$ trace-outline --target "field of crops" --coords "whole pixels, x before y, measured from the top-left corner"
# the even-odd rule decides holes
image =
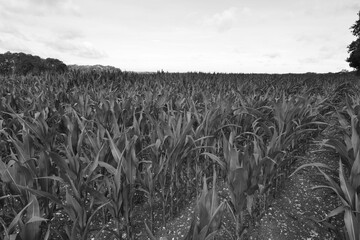
[[[324,164],[315,164],[327,183],[323,186],[336,192],[342,205],[328,215],[343,214],[348,239],[359,240],[360,208],[360,123],[360,91],[359,78],[352,73],[324,74],[293,74],[277,75],[255,74],[206,74],[200,73],[172,74],[163,72],[144,74],[111,71],[87,72],[76,70],[62,75],[46,74],[39,76],[0,76],[0,234],[0,239],[64,239],[165,239],[169,236],[160,236],[156,233],[194,199],[196,203],[186,231],[181,239],[243,239],[247,228],[265,212],[275,193],[290,174],[289,170],[296,154],[325,128],[330,117],[338,119],[338,131],[342,137],[329,139],[321,143],[331,151],[336,151],[341,157],[335,177],[328,175]],[[220,196],[216,189],[219,184],[225,185],[229,193],[228,197]],[[225,216],[231,216],[233,226],[224,226],[221,219]]]

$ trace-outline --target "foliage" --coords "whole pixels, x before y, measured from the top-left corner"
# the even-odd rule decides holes
[[[351,28],[353,34],[357,39],[351,43],[348,47],[348,51],[350,54],[351,55],[347,58],[347,62],[349,62],[349,66],[356,69],[359,73],[360,69],[360,10],[358,13],[359,18]]]
[[[216,191],[216,174],[214,170],[213,183],[213,189],[209,192],[206,181],[206,178],[204,178],[203,187],[200,197],[197,202],[197,205],[193,217],[192,222],[187,235],[183,240],[204,240],[213,239],[217,232],[220,228],[222,215],[225,208],[224,202],[220,204],[218,202],[218,195]]]
[[[314,189],[321,188],[328,188],[335,192],[342,204],[337,208],[328,213],[325,219],[318,222],[326,221],[329,218],[344,212],[344,221],[347,235],[347,239],[354,240],[360,240],[360,234],[358,228],[360,221],[360,201],[359,203],[360,194],[360,123],[359,125],[360,113],[359,97],[358,95],[353,98],[353,104],[347,97],[346,102],[346,106],[344,106],[342,111],[338,110],[334,111],[334,115],[338,118],[339,125],[338,130],[343,136],[339,139],[334,137],[320,143],[324,147],[334,149],[340,156],[338,173],[326,173],[323,169],[332,169],[326,165],[317,163],[303,165],[296,169],[294,173],[306,167],[317,167],[320,172],[327,181],[327,185],[316,186]],[[334,178],[334,175],[338,175],[338,179]],[[345,164],[345,170],[342,163],[346,163]]]
[[[215,237],[220,226],[218,220],[226,206],[234,216],[238,239],[246,230],[243,217],[255,218],[260,215],[258,209],[266,209],[271,200],[271,196],[279,187],[291,164],[290,158],[304,142],[308,141],[323,129],[322,116],[330,114],[335,102],[341,107],[341,83],[346,83],[358,89],[356,77],[351,73],[317,75],[313,74],[301,75],[271,75],[251,74],[247,75],[191,73],[183,74],[161,72],[141,74],[108,70],[94,72],[73,70],[61,75],[21,76],[0,76],[0,158],[0,183],[1,187],[0,224],[1,240],[13,235],[20,239],[29,228],[42,239],[58,236],[63,239],[81,239],[96,238],[103,230],[117,238],[135,239],[134,214],[137,196],[149,205],[148,233],[154,232],[159,225],[152,215],[155,209],[162,219],[160,225],[165,227],[167,221],[178,214],[183,203],[195,196],[200,196],[193,226],[188,237],[194,239]],[[219,200],[215,182],[224,180],[230,191],[231,199],[228,203]],[[65,215],[64,228],[54,229],[59,214]],[[202,176],[214,176],[211,191]]]
[[[43,59],[39,57],[28,54],[21,53],[13,53],[7,52],[3,54],[0,54],[0,74],[7,75],[12,74],[25,75],[29,74],[38,75],[45,72],[62,73],[67,72],[68,70],[67,66],[62,62],[60,60],[51,58]]]

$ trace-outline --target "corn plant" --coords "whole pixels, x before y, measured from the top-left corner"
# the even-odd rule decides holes
[[[360,185],[359,183],[354,185],[350,183],[345,174],[343,167],[342,161],[339,159],[339,171],[338,171],[340,183],[330,175],[324,172],[321,168],[323,168],[331,170],[331,168],[324,164],[318,163],[307,164],[299,167],[293,172],[291,176],[302,169],[306,167],[317,167],[320,173],[323,175],[327,182],[327,185],[321,185],[313,187],[313,189],[324,188],[329,189],[336,193],[342,204],[338,207],[330,212],[323,220],[318,220],[318,222],[322,222],[326,220],[331,217],[335,216],[344,212],[344,218],[345,226],[347,234],[347,239],[354,240],[360,239],[359,231],[358,227],[360,222],[360,210],[359,193],[357,193],[357,189]]]
[[[301,140],[306,139],[309,133],[318,131],[318,126],[326,125],[326,123],[320,122],[315,120],[317,111],[312,108],[310,104],[310,100],[302,97],[290,97],[288,100],[283,93],[280,98],[272,101],[274,118],[270,127],[263,125],[265,132],[271,132],[270,137],[267,143],[265,154],[266,158],[271,161],[267,161],[264,175],[263,184],[265,187],[264,191],[275,183],[275,189],[278,185],[278,176],[285,174],[292,162],[285,161],[287,154],[291,153]]]
[[[13,218],[9,226],[6,226],[4,220],[0,217],[0,222],[4,229],[3,234],[0,238],[5,240],[18,239],[23,240],[27,239],[32,240],[40,239],[43,233],[40,227],[42,221],[47,221],[47,219],[43,218],[37,199],[34,195],[30,194],[29,203],[20,211]],[[49,239],[50,228],[48,228],[43,238],[45,240]]]
[[[191,110],[195,119],[194,127],[192,135],[192,141],[195,146],[194,148],[195,156],[192,158],[188,158],[187,165],[188,175],[190,180],[190,169],[195,169],[195,183],[194,185],[197,189],[202,176],[213,162],[223,165],[221,160],[217,157],[220,147],[218,139],[220,135],[221,131],[220,130],[225,121],[226,111],[219,106],[211,108],[209,107],[205,96],[204,97],[204,107],[203,112],[197,111],[194,101],[190,101],[191,106]],[[190,160],[194,158],[194,162]],[[213,161],[209,161],[210,158]],[[195,164],[195,167],[191,167]]]
[[[158,129],[158,136],[161,144],[160,149],[165,153],[160,156],[157,174],[157,179],[160,185],[160,196],[162,197],[163,207],[163,213],[165,213],[166,204],[169,204],[170,212],[169,211],[171,217],[173,215],[174,207],[174,200],[176,192],[180,187],[181,171],[184,162],[190,154],[193,147],[192,141],[190,141],[188,136],[191,134],[191,131],[193,120],[184,114],[178,112],[177,119],[174,114],[169,114],[163,123],[163,130]]]
[[[305,167],[316,166],[327,181],[328,185],[317,186],[314,188],[328,188],[335,192],[341,201],[342,205],[328,213],[326,217],[323,221],[329,218],[344,212],[344,220],[348,239],[353,240],[359,240],[360,238],[358,227],[360,223],[360,212],[359,195],[358,190],[360,186],[360,163],[359,144],[360,146],[359,115],[354,111],[359,107],[352,108],[348,101],[347,106],[347,113],[349,114],[351,122],[350,129],[351,127],[351,135],[350,137],[346,131],[342,131],[343,135],[343,141],[332,138],[321,143],[322,146],[333,148],[339,153],[341,157],[339,164],[338,176],[340,181],[339,185],[336,180],[330,175],[321,170],[320,167],[330,168],[326,165],[317,163],[303,165],[296,169],[294,173]],[[339,118],[340,126],[344,129],[349,124],[343,116],[337,111],[337,115]],[[349,178],[345,173],[341,159],[345,162],[349,172]]]
[[[11,149],[10,159],[6,164],[2,161],[0,161],[0,176],[2,180],[8,187],[10,193],[14,195],[19,194],[22,206],[27,205],[30,200],[30,196],[26,189],[27,188],[38,189],[56,195],[57,182],[52,180],[49,176],[54,173],[54,165],[50,159],[52,155],[57,154],[53,152],[54,142],[57,136],[53,128],[49,128],[45,121],[46,115],[44,111],[35,113],[35,119],[31,121],[26,120],[16,113],[12,113],[13,118],[21,123],[23,128],[19,135],[15,134],[10,134],[4,131],[4,134],[12,144],[14,146],[15,152]],[[54,212],[56,208],[56,204],[50,204],[49,199],[45,198],[39,198],[42,214],[44,214],[46,219],[52,219]],[[38,154],[34,153],[36,148],[41,150]],[[38,201],[33,201],[33,204],[38,204]]]
[[[58,232],[63,239],[87,239],[91,231],[90,226],[93,218],[98,211],[107,204],[106,199],[96,189],[92,189],[96,180],[102,177],[96,170],[98,166],[98,162],[101,150],[92,162],[81,151],[86,130],[85,125],[85,120],[80,120],[74,112],[71,119],[67,123],[68,133],[66,142],[61,153],[51,152],[52,146],[41,146],[45,149],[40,154],[39,163],[40,175],[34,179],[39,179],[40,188],[30,186],[18,185],[19,188],[34,194],[43,199],[50,200],[52,206],[51,210],[54,211],[56,206],[60,207],[67,214],[71,221],[72,227],[65,226],[65,232]],[[37,138],[46,144],[52,143],[46,140],[46,125],[34,125],[27,123],[32,132],[36,134]],[[59,193],[54,191],[50,184],[56,182],[66,187],[65,204],[57,198]],[[55,164],[58,168],[59,172],[51,172],[50,164]],[[70,122],[75,122],[79,127],[79,131],[72,131],[74,125]],[[59,176],[53,176],[50,174],[56,174]],[[44,185],[42,181],[48,183]]]
[[[137,173],[138,160],[136,158],[134,145],[136,140],[136,135],[129,141],[125,134],[114,140],[113,138],[107,130],[107,135],[111,152],[116,163],[116,167],[104,162],[98,163],[105,168],[110,175],[105,180],[107,188],[110,193],[110,202],[107,208],[112,216],[118,224],[117,228],[119,232],[119,236],[121,236],[121,218],[124,217],[126,224],[126,231],[128,239],[132,239],[132,227],[131,222],[133,206],[133,198],[135,191],[135,181]]]
[[[154,214],[153,209],[155,198],[155,190],[154,181],[155,183],[156,179],[154,179],[154,174],[151,169],[152,165],[148,163],[144,171],[139,178],[140,182],[141,182],[141,186],[139,189],[144,192],[147,195],[148,201],[150,208],[150,230],[153,231],[154,218]]]
[[[226,206],[223,201],[220,205],[219,203],[218,196],[216,190],[216,173],[214,170],[212,189],[210,192],[208,189],[205,176],[203,182],[203,188],[200,197],[197,202],[197,204],[190,227],[188,232],[184,239],[185,240],[210,240],[214,239],[217,233],[221,226],[221,219]]]
[[[246,192],[248,189],[249,172],[247,168],[245,168],[245,163],[246,159],[239,159],[239,152],[234,145],[234,134],[235,133],[231,132],[228,140],[224,137],[223,143],[224,157],[226,163],[227,181],[229,187],[231,199],[231,203],[233,207],[234,211],[234,215],[236,227],[236,235],[237,239],[240,239],[240,234],[241,228],[244,222],[244,209],[246,205]]]

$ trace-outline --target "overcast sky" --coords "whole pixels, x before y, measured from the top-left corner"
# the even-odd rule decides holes
[[[23,52],[37,55],[44,58],[49,57],[57,58],[68,64],[95,64],[110,65],[131,71],[181,71],[265,73],[337,72],[343,69],[350,69],[345,61],[348,56],[347,47],[354,38],[349,29],[358,18],[357,13],[360,9],[360,0],[301,0],[297,1],[279,0],[120,0],[0,0],[0,52]]]

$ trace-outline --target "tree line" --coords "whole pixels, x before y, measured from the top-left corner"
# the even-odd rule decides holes
[[[30,74],[34,75],[38,75],[45,72],[64,73],[68,71],[68,66],[61,61],[57,59],[52,58],[48,58],[44,59],[30,54],[26,54],[21,52],[17,53],[6,52],[6,53],[0,55],[0,74],[5,75],[15,74],[20,75],[26,75]]]

